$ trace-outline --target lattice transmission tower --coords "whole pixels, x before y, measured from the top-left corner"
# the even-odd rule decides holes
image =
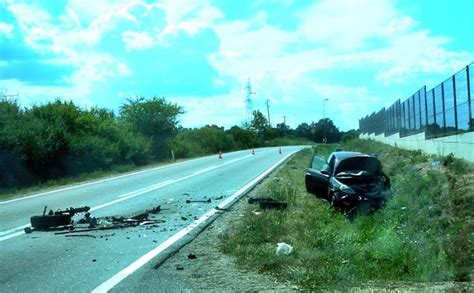
[[[246,97],[245,101],[246,107],[246,120],[247,126],[250,122],[251,116],[252,116],[253,106],[253,102],[252,95],[254,95],[256,93],[252,91],[252,88],[250,78],[248,78],[247,84],[245,88],[246,92]]]

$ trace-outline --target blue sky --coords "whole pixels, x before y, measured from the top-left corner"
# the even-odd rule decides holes
[[[474,1],[466,0],[439,1],[383,0],[322,0],[318,1],[288,0],[219,1],[185,0],[150,1],[138,0],[68,0],[18,1],[0,0],[0,92],[19,93],[18,101],[26,107],[58,98],[73,101],[84,107],[99,106],[117,110],[127,97],[158,95],[183,106],[186,112],[180,119],[184,127],[196,127],[212,124],[228,127],[245,122],[245,83],[250,77],[255,93],[252,106],[266,114],[265,100],[270,100],[271,123],[283,122],[283,115],[292,128],[303,122],[317,121],[323,117],[323,100],[327,98],[326,113],[342,131],[358,127],[358,119],[391,104],[398,99],[406,99],[425,84],[429,89],[474,60],[474,45],[472,17]]]

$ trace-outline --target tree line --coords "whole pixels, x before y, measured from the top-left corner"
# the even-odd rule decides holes
[[[339,142],[342,134],[329,118],[310,124],[303,123],[294,130],[283,124],[271,127],[263,114],[259,111],[254,111],[252,120],[248,123],[228,129],[214,125],[208,125],[198,128],[184,128],[179,125],[179,116],[184,114],[183,107],[159,97],[127,99],[120,107],[117,115],[109,109],[99,108],[83,109],[72,102],[58,100],[29,108],[21,107],[17,101],[5,98],[0,99],[0,188],[8,188],[26,186],[53,179],[75,176],[98,170],[107,170],[115,166],[129,164],[138,166],[171,158],[171,149],[176,158],[192,157],[214,153],[279,144],[321,142],[325,133],[328,143]]]

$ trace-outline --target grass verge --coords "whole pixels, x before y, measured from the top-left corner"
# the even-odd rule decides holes
[[[270,196],[288,202],[289,208],[285,211],[267,210],[258,215],[252,212],[255,206],[248,207],[242,220],[234,224],[220,239],[223,252],[235,256],[242,267],[277,276],[284,281],[289,281],[307,289],[332,288],[338,283],[345,287],[364,283],[466,281],[472,279],[474,259],[473,253],[474,231],[473,211],[474,201],[474,172],[466,162],[449,156],[444,158],[425,155],[418,151],[407,151],[370,141],[353,140],[342,145],[343,149],[378,154],[387,174],[391,177],[393,196],[384,208],[373,214],[357,218],[351,223],[341,214],[331,209],[328,203],[305,192],[304,172],[313,153],[310,149],[299,153],[257,191],[258,196]],[[294,247],[294,252],[286,256],[275,255],[277,242],[286,242]],[[317,152],[325,156],[337,147],[335,145],[317,146]]]

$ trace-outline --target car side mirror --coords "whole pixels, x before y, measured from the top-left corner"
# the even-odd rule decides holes
[[[320,172],[325,175],[329,175],[328,176],[330,175],[330,170],[329,165],[325,163],[322,168]]]

